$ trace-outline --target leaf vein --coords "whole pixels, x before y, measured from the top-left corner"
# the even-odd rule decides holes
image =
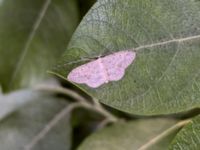
[[[51,0],[46,0],[43,5],[41,11],[40,11],[35,23],[33,25],[32,30],[29,35],[27,40],[22,51],[21,55],[20,55],[18,63],[16,64],[16,68],[13,73],[12,77],[11,77],[9,86],[11,86],[11,84],[15,78],[20,69],[20,67],[21,67],[27,53],[30,45],[34,37],[36,32],[40,25],[46,13],[47,9],[48,9],[51,2]]]

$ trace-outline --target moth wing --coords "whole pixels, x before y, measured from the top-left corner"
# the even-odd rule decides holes
[[[125,73],[125,70],[133,61],[135,59],[136,53],[132,51],[122,51],[106,56],[103,59],[102,57],[102,62],[106,70],[109,82],[110,81],[116,81],[122,79]]]
[[[72,70],[69,74],[67,78],[68,78],[68,80],[76,83],[83,84],[87,84],[89,87],[96,88],[105,83],[105,79],[103,77],[103,72],[101,67],[100,66],[99,62],[96,60],[90,62],[80,66]]]

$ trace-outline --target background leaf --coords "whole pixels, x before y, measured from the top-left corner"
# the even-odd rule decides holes
[[[0,95],[0,121],[6,117],[11,113],[15,111],[26,104],[32,101],[37,100],[40,96],[41,98],[41,93],[31,90],[26,89],[28,90],[15,91],[15,92],[4,95]],[[45,95],[44,93],[43,95]]]
[[[137,149],[139,150],[141,147],[141,150],[143,146],[152,140],[152,141],[167,129],[171,127],[171,126],[175,124],[174,120],[165,119],[167,120],[161,119],[147,119],[145,120],[132,121],[128,123],[120,123],[106,128],[96,133],[95,133],[85,140],[81,146],[80,146],[79,150],[87,150],[92,147],[93,149],[94,150],[122,150]],[[146,148],[149,150],[158,150],[163,149],[161,150],[167,149],[168,145],[171,141],[180,127],[178,127],[171,132],[165,136],[164,136],[157,142]]]
[[[137,56],[135,61],[126,71],[125,77],[121,80],[117,82],[111,82],[96,89],[92,89],[85,85],[78,85],[92,96],[97,98],[103,103],[110,106],[129,113],[143,115],[151,115],[175,113],[190,110],[199,106],[200,102],[200,80],[199,76],[200,60],[200,12],[199,5],[200,1],[186,0],[134,0],[114,0],[110,1],[106,0],[101,0],[95,4],[84,18],[76,31],[70,44],[57,66],[55,67],[54,72],[66,78],[66,77],[71,70],[80,65],[86,63],[86,61],[76,61],[85,58],[94,58],[100,55],[106,55],[118,51],[129,49],[137,52]]]
[[[76,3],[76,1],[72,0],[16,0],[2,0],[0,6],[0,21],[1,19],[0,29],[0,83],[4,91],[8,91],[8,90],[26,87],[40,82],[46,75],[46,71],[55,61],[61,54],[66,47],[68,43],[69,39],[75,28],[78,22],[78,13]]]
[[[200,116],[197,116],[187,125],[179,132],[172,142],[170,148],[168,149],[172,150],[176,149],[177,150],[199,150],[200,144]]]
[[[3,120],[0,125],[0,144],[2,150],[22,150],[47,124],[51,120],[68,104],[63,100],[59,99],[47,94],[42,94],[38,92],[34,92],[34,97],[27,97],[31,95],[26,91],[27,96],[20,97],[24,101],[28,101],[25,99],[35,99],[32,101],[25,105],[20,109]],[[53,150],[57,149],[62,150],[70,150],[71,144],[71,129],[69,120],[69,116],[67,116],[60,121],[59,121],[53,129],[36,145],[35,145],[33,149],[38,150]],[[14,94],[11,95],[14,96]]]

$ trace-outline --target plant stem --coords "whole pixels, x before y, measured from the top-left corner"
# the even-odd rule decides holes
[[[67,106],[52,119],[37,135],[33,138],[29,144],[24,147],[25,150],[31,150],[40,140],[44,138],[51,129],[63,118],[73,110],[76,108],[81,107],[94,111],[104,116],[105,117],[106,123],[113,122],[115,122],[119,119],[110,113],[105,109],[102,106],[95,98],[94,103],[95,104],[90,103],[82,96],[71,90],[57,86],[47,86],[43,85],[45,86],[39,86],[34,89],[37,90],[42,90],[52,92],[60,93],[70,96],[76,100],[78,101]]]
[[[89,104],[88,106],[88,103],[83,103],[83,107],[84,105],[86,109],[87,107],[88,109],[96,112],[100,114],[105,117],[105,118],[111,122],[117,122],[118,120],[118,118],[116,117],[108,111],[102,107],[102,106],[99,102],[99,105],[93,105]]]
[[[107,119],[104,119],[97,127],[96,129],[99,130],[103,128],[108,124],[111,122]]]
[[[67,96],[69,96],[73,98],[77,101],[81,102],[85,101],[85,98],[81,96],[77,93],[72,90],[58,86],[48,85],[49,86],[44,85],[40,85],[34,88],[35,90],[51,92],[63,94]]]
[[[41,90],[53,92],[60,93],[71,97],[76,100],[76,101],[81,103],[82,107],[83,107],[96,112],[100,114],[109,120],[111,121],[109,122],[115,122],[119,119],[116,117],[108,111],[103,107],[102,106],[98,101],[99,100],[93,99],[93,104],[89,102],[85,99],[86,98],[73,91],[69,89],[64,88],[59,86],[44,86],[46,85],[42,86],[42,85],[35,88],[37,90]]]

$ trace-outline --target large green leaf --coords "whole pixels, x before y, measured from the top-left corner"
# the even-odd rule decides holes
[[[1,19],[0,28],[0,84],[3,88],[4,91],[19,88],[27,87],[34,84],[39,82],[43,79],[46,74],[46,70],[50,67],[61,54],[66,47],[67,47],[68,41],[76,26],[78,21],[78,17],[77,10],[76,1],[72,0],[5,0],[1,0],[0,7],[0,21]]]
[[[168,149],[175,150],[199,150],[200,146],[200,116],[196,116],[192,121],[179,132],[172,142],[170,148]]]
[[[200,106],[200,80],[199,76],[200,60],[200,1],[188,0],[109,0],[101,0],[96,3],[85,17],[78,28],[73,37],[68,48],[55,69],[54,72],[66,78],[66,77],[71,70],[80,65],[86,63],[83,58],[95,58],[100,55],[106,55],[118,51],[129,49],[136,52],[137,56],[135,61],[126,71],[124,78],[119,81],[106,84],[96,89],[90,88],[85,85],[78,85],[92,96],[97,98],[105,104],[123,111],[134,114],[145,115],[150,115],[176,113],[192,109]]]
[[[81,146],[80,146],[79,150],[87,150],[91,148],[91,146],[93,150],[138,150],[140,149],[143,150],[164,150],[166,149],[178,130],[180,129],[180,126],[176,126],[178,127],[170,130],[164,134],[163,133],[167,130],[173,125],[175,124],[175,120],[154,119],[150,120],[146,119],[148,120],[142,120],[134,121],[127,123],[120,123],[104,129],[96,133],[95,133],[85,140]],[[162,136],[160,135],[163,134]]]
[[[0,122],[0,149],[5,150],[23,150],[25,146],[27,146],[38,134],[63,108],[67,106],[66,101],[53,97],[50,95],[32,91],[26,91],[26,92],[18,94],[19,98],[21,94],[21,101],[29,101],[26,99],[33,99],[32,101],[22,107],[5,118]],[[69,116],[67,116],[60,120],[52,130],[45,136],[35,145],[34,144],[33,150],[53,150],[57,149],[62,150],[70,150],[71,144],[71,129],[69,120]],[[17,94],[11,94],[9,97],[15,99]],[[16,105],[17,102],[13,103],[10,103],[10,105]],[[8,97],[7,98],[1,100],[8,100]]]

